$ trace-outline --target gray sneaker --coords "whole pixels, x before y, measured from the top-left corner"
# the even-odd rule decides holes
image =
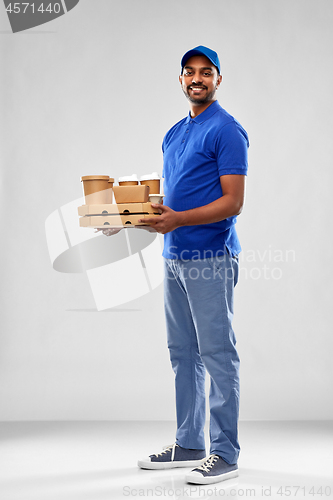
[[[173,444],[163,449],[160,453],[151,455],[148,457],[138,461],[138,467],[145,469],[164,469],[184,467],[193,467],[200,466],[204,462],[206,455],[205,450],[194,450],[182,448],[177,444]]]
[[[190,473],[186,475],[186,480],[188,483],[201,484],[210,484],[215,483],[236,477],[238,476],[238,467],[236,463],[231,465],[226,462],[218,455],[212,453],[200,467],[193,469]]]

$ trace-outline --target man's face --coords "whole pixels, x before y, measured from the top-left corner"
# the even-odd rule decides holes
[[[183,73],[179,78],[183,92],[190,102],[198,105],[210,102],[214,99],[215,93],[222,80],[222,76],[218,74],[216,67],[205,56],[197,55],[189,58],[183,69]]]

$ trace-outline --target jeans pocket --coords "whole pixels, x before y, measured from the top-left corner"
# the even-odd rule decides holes
[[[222,254],[224,255],[207,258],[207,261],[214,272],[214,273],[218,273],[222,270],[226,268],[228,265],[229,260],[229,256],[226,254]]]

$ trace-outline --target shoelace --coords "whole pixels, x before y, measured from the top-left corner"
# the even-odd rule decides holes
[[[168,446],[163,449],[161,453],[158,453],[154,455],[157,457],[164,454],[168,453],[168,452],[172,451],[171,456],[171,461],[175,460],[174,459],[175,451],[175,449],[178,445],[175,443],[172,445]]]
[[[205,471],[203,472],[209,473],[211,468],[213,467],[217,460],[218,460],[219,456],[215,454],[213,454],[208,457],[208,459],[199,467],[196,468]]]

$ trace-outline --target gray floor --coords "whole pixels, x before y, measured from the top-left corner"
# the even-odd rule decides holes
[[[175,499],[238,498],[265,498],[282,499],[286,497],[313,500],[333,498],[333,422],[240,422],[240,436],[242,451],[239,463],[240,473],[239,478],[209,486],[196,486],[185,484],[184,473],[189,469],[177,469],[166,471],[150,471],[137,469],[137,459],[159,451],[163,445],[171,444],[174,438],[175,424],[171,422],[62,422],[18,423],[0,423],[0,500],[7,500],[106,500],[126,498],[171,498]]]

